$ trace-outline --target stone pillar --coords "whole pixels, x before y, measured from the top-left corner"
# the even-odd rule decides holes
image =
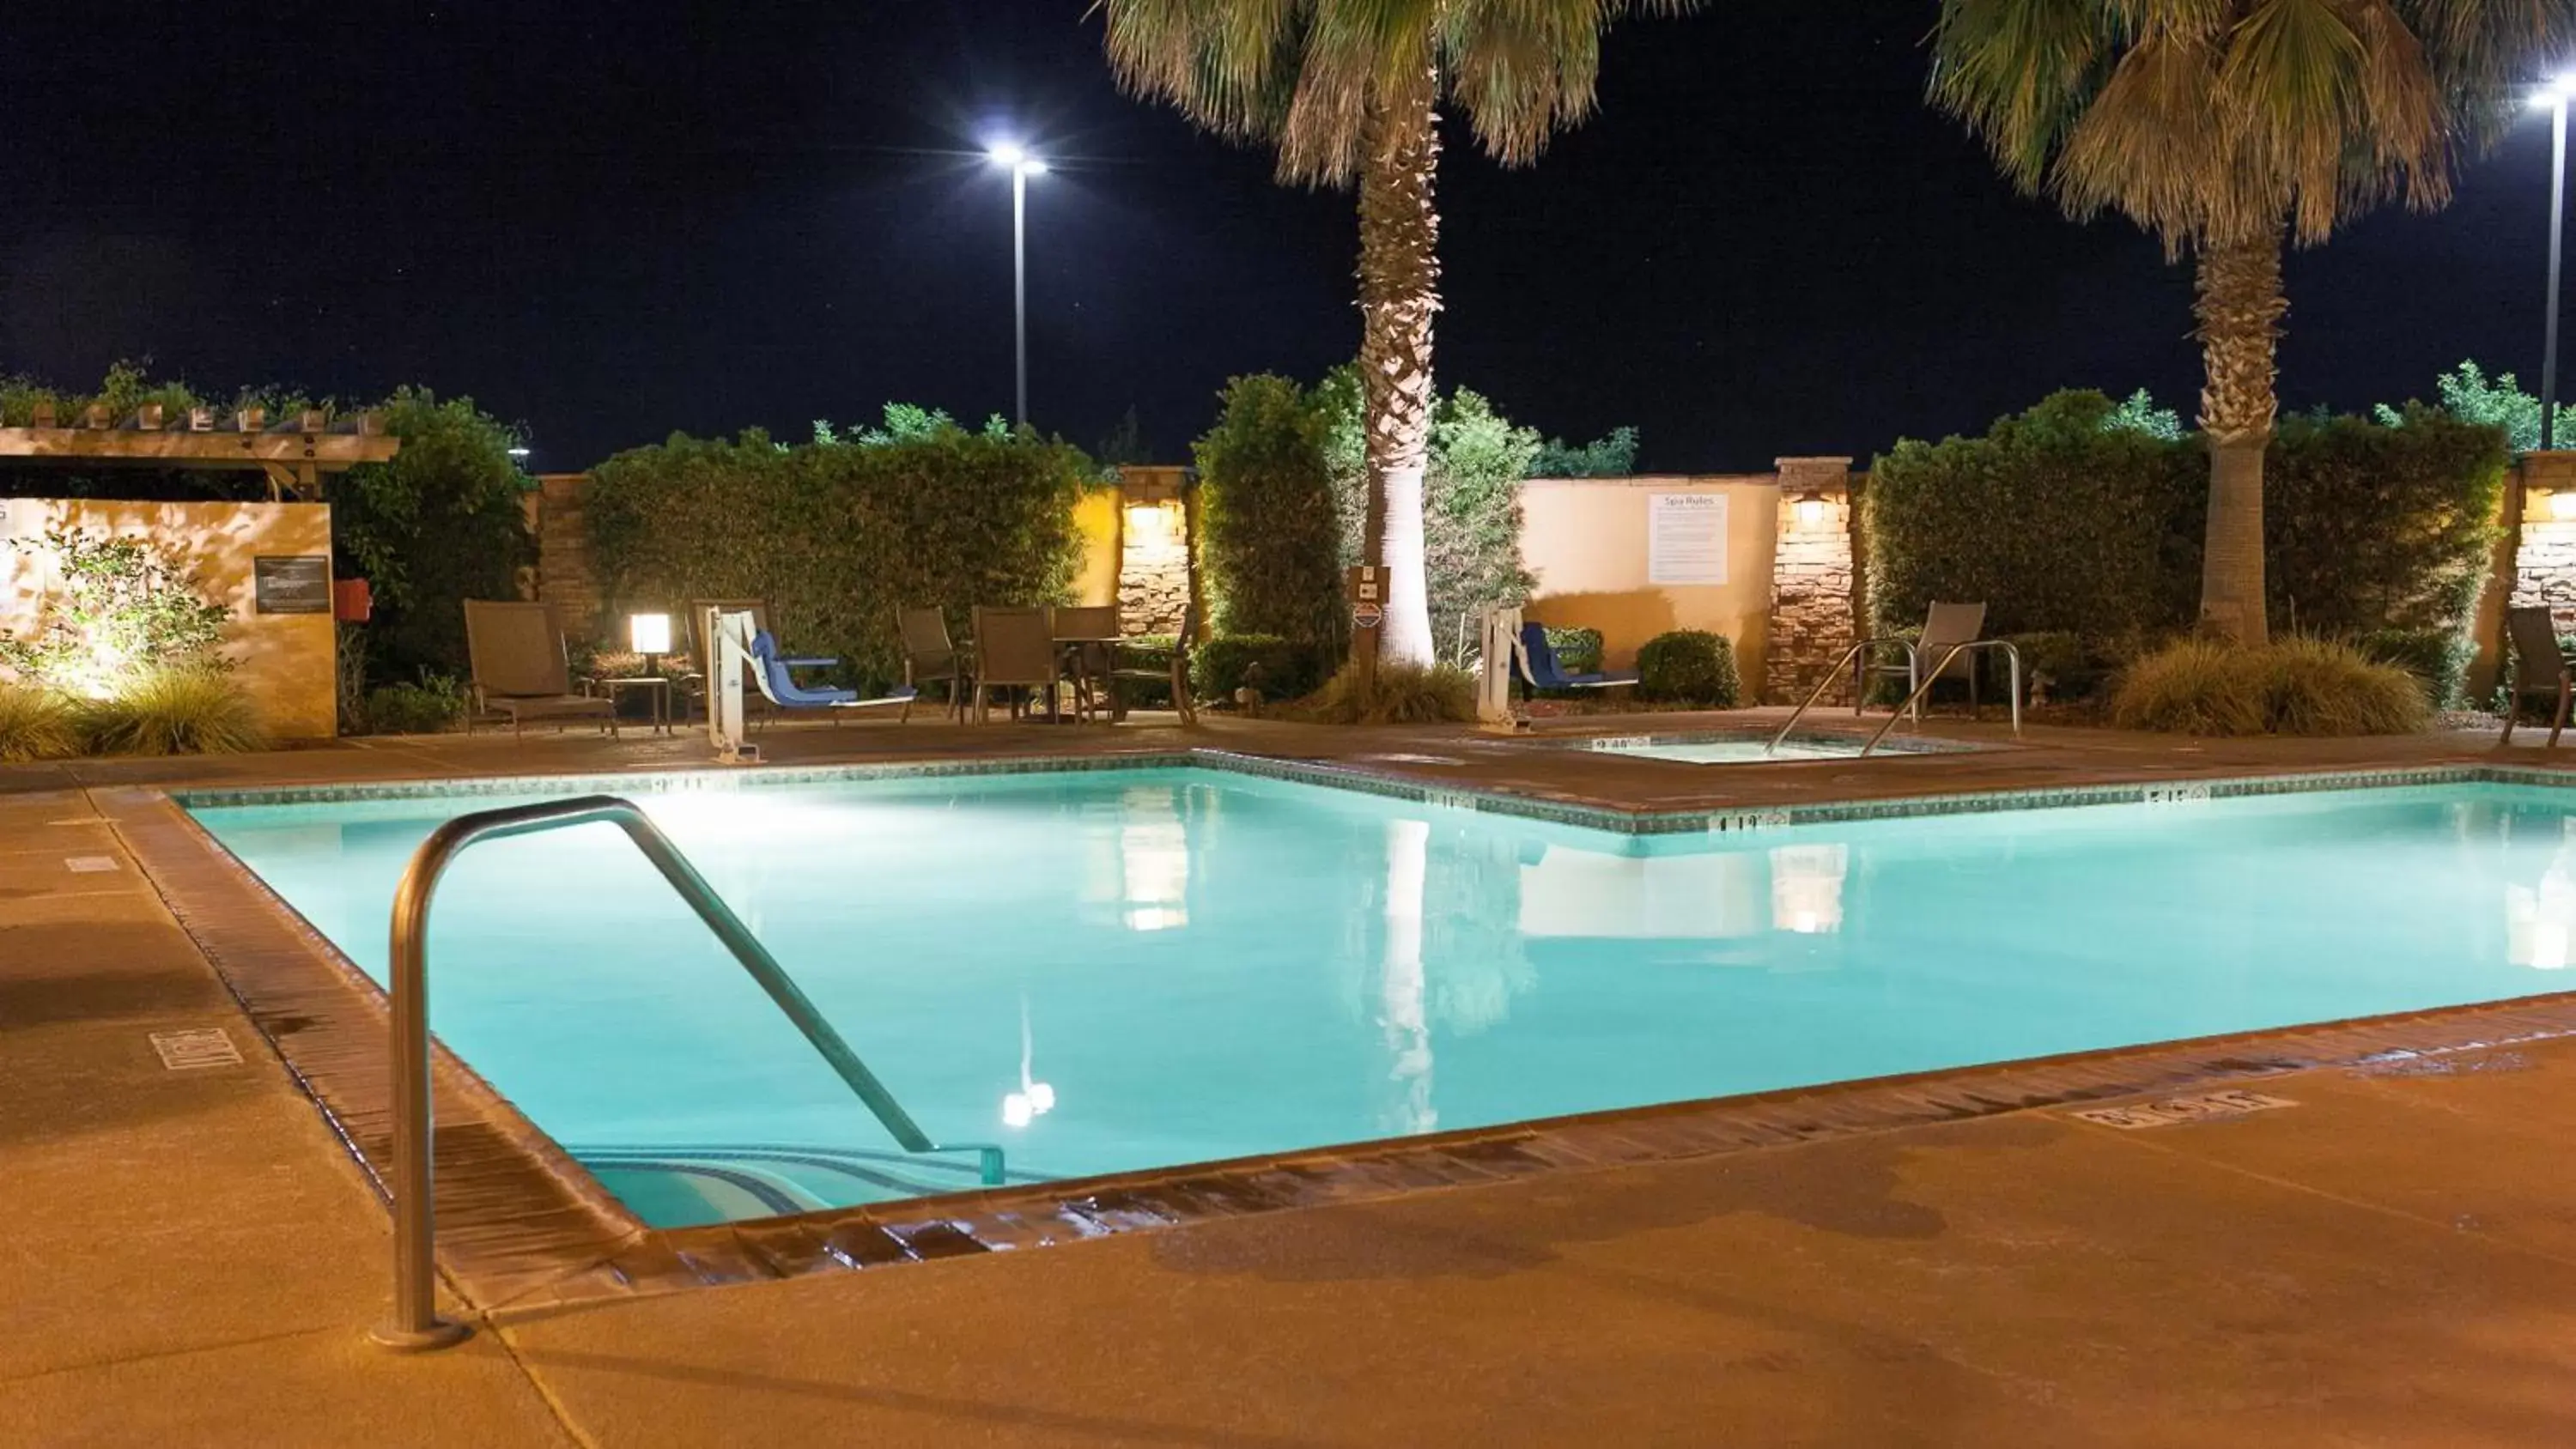
[[[534,529],[539,543],[533,597],[556,605],[567,633],[577,639],[595,638],[600,625],[601,599],[591,567],[583,504],[590,477],[586,474],[539,474],[539,491],[531,497],[535,506]]]
[[[1780,497],[1777,541],[1765,656],[1764,703],[1793,705],[1800,702],[1858,636],[1859,577],[1856,569],[1850,457],[1808,457],[1776,459]]]
[[[1117,594],[1121,631],[1130,637],[1176,633],[1191,596],[1190,519],[1185,486],[1188,472],[1182,467],[1121,467],[1120,565]]]

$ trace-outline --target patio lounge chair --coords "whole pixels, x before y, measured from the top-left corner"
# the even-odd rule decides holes
[[[1123,720],[1127,713],[1124,685],[1129,681],[1168,681],[1174,708],[1178,711],[1184,726],[1197,723],[1189,685],[1190,652],[1197,624],[1197,605],[1193,603],[1185,605],[1170,659],[1166,668],[1120,665],[1120,650],[1131,646],[1124,643],[1109,646],[1110,665],[1107,671],[1112,720]]]
[[[506,713],[517,736],[530,719],[592,719],[603,723],[614,737],[617,730],[615,701],[574,693],[562,629],[554,606],[545,603],[466,600],[464,606],[475,713]]]
[[[988,718],[991,693],[998,688],[1022,687],[1052,691],[1059,681],[1058,657],[1047,609],[1036,607],[974,607],[973,622],[976,661],[973,670],[972,690],[978,723]]]
[[[955,646],[946,627],[943,611],[936,607],[902,607],[898,609],[899,637],[904,660],[905,684],[916,692],[927,683],[945,681],[950,714],[962,718],[965,710],[967,674],[964,659]],[[908,720],[909,704],[901,718]]]
[[[2526,606],[2507,609],[2507,632],[2513,655],[2513,669],[2500,747],[2510,744],[2521,699],[2530,694],[2554,694],[2555,700],[2547,746],[2554,748],[2570,716],[2571,692],[2576,692],[2576,661],[2571,661],[2559,644],[2551,610],[2543,606]]]
[[[1639,675],[1601,673],[1569,674],[1563,668],[1547,638],[1545,625],[1533,622],[1523,623],[1517,655],[1522,676],[1533,691],[1545,689],[1603,689],[1635,686],[1639,681]]]
[[[883,697],[863,700],[855,690],[800,685],[793,676],[793,668],[829,666],[839,661],[832,658],[786,658],[773,637],[765,629],[754,632],[752,643],[752,675],[761,695],[779,709],[822,709],[837,712],[850,709],[897,705],[908,707],[918,691],[908,684]]]
[[[1907,646],[1906,662],[1868,665],[1866,674],[1904,677],[1907,697],[1910,701],[1925,682],[1928,673],[1937,670],[1941,678],[1967,680],[1973,719],[1981,713],[1977,660],[1968,652],[1949,657],[1954,647],[1979,641],[1987,608],[1985,602],[1951,603],[1935,601],[1929,605],[1925,624],[1918,638]],[[1864,689],[1855,700],[1855,714],[1859,713],[1867,696]],[[1920,720],[1921,703],[1914,704],[1915,717]]]

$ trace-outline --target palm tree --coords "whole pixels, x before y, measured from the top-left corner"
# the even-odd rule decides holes
[[[2251,644],[2265,641],[2262,464],[2276,414],[2275,347],[2288,306],[2280,284],[2283,241],[2320,245],[2337,225],[2391,199],[2429,210],[2447,202],[2456,159],[2490,141],[2509,112],[2516,66],[2569,34],[2573,0],[1944,0],[1933,42],[1932,98],[1986,142],[2004,172],[2025,191],[2048,193],[2077,220],[2115,209],[2162,239],[2169,258],[2195,261],[2195,335],[2205,353],[2200,425],[2210,448],[2211,482],[2201,609],[2204,624]]]
[[[1698,0],[1097,0],[1112,67],[1130,91],[1170,102],[1191,120],[1221,136],[1276,147],[1280,180],[1293,184],[1341,186],[1357,180],[1359,193],[1361,349],[1370,487],[1363,562],[1385,566],[1388,598],[1378,657],[1421,664],[1433,659],[1423,548],[1422,498],[1433,404],[1433,318],[1440,307],[1434,186],[1440,149],[1438,109],[1445,99],[1463,108],[1484,151],[1508,165],[1534,161],[1556,129],[1580,122],[1594,106],[1601,34],[1628,12],[1680,13]],[[1354,639],[1354,658],[1365,658],[1363,636]]]

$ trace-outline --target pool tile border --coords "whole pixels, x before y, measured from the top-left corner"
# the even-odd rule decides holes
[[[531,1121],[441,1045],[435,1055],[441,1265],[486,1317],[505,1320],[596,1300],[1050,1245],[1192,1222],[1564,1172],[1687,1159],[1854,1133],[2178,1091],[2208,1083],[2455,1054],[2576,1033],[2576,992],[2403,1015],[1564,1117],[1420,1137],[691,1228],[647,1228]],[[187,805],[312,803],[342,800],[614,791],[660,793],[880,778],[1199,767],[1641,836],[2076,805],[2157,802],[2467,782],[2576,787],[2576,772],[2470,763],[1975,792],[1737,811],[1628,812],[1501,791],[1461,788],[1352,766],[1197,748],[1089,756],[899,762],[734,772],[673,771],[255,790],[100,790],[94,798],[165,901],[378,1190],[390,1134],[383,993],[185,813]]]

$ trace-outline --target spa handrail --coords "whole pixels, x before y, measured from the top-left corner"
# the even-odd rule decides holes
[[[1856,714],[1866,694],[1861,654],[1872,647],[1894,644],[1912,648],[1912,642],[1902,636],[1878,636],[1863,639],[1850,646],[1822,676],[1816,686],[1765,746],[1763,753],[1766,757],[1774,754],[1804,716],[1839,677],[1846,663],[1853,667]]]
[[[1953,661],[1963,654],[1982,649],[2000,648],[2005,651],[2009,664],[2009,697],[2011,728],[2016,741],[2021,737],[2022,666],[2018,649],[2007,639],[1987,639],[1964,642],[1950,647],[1934,668],[1922,675],[1919,683],[1861,749],[1860,757],[1867,757],[1900,720],[1906,716],[1940,679]]]
[[[623,831],[905,1150],[917,1153],[976,1151],[986,1185],[1003,1181],[1003,1149],[991,1144],[937,1144],[920,1128],[704,878],[633,802],[616,796],[589,795],[463,814],[437,827],[415,852],[397,889],[392,912],[390,990],[394,1116],[395,1306],[392,1320],[373,1334],[381,1344],[404,1349],[437,1348],[463,1339],[469,1329],[437,1318],[434,1257],[431,1062],[427,1017],[426,932],[433,892],[451,859],[476,842],[597,822],[614,823]]]

